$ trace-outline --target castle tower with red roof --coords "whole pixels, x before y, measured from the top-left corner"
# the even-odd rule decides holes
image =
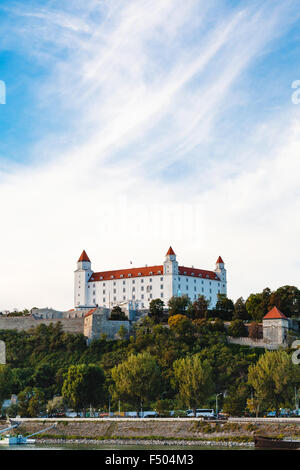
[[[75,308],[82,307],[88,307],[90,302],[89,297],[88,282],[92,274],[91,266],[91,262],[85,250],[83,250],[77,262],[77,268],[74,274],[74,304]]]
[[[207,298],[210,308],[214,307],[218,299],[218,294],[227,292],[226,272],[222,258],[218,258],[215,270],[207,270],[179,265],[173,248],[170,246],[165,256],[165,261],[161,264],[152,266],[134,267],[107,271],[93,272],[91,268],[91,261],[84,249],[77,263],[77,268],[75,272],[74,301],[74,308],[87,310],[97,307],[111,308],[116,305],[128,304],[132,310],[148,310],[152,299],[162,299],[166,308],[171,297],[176,296],[187,295],[192,302],[202,295]]]
[[[264,316],[263,321],[263,337],[267,342],[275,344],[280,344],[284,345],[286,343],[288,330],[289,330],[289,321],[287,317],[275,306]]]

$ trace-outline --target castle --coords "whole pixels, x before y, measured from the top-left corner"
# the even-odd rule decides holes
[[[91,262],[85,250],[78,259],[74,282],[74,309],[83,310],[99,307],[111,308],[117,305],[127,305],[128,310],[147,310],[152,299],[161,299],[166,306],[171,296],[180,296],[187,295],[192,302],[202,295],[208,300],[210,309],[214,307],[218,299],[218,294],[227,294],[226,268],[220,255],[216,263],[216,267],[214,271],[199,269],[192,267],[179,266],[173,250],[171,246],[166,254],[163,264],[159,265],[99,272],[94,272],[91,268]]]

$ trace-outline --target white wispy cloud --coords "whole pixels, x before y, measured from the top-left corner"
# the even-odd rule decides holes
[[[248,69],[278,35],[294,21],[293,2],[274,2],[273,6],[243,5],[238,9],[224,9],[224,2],[185,1],[83,1],[76,0],[72,13],[68,2],[54,2],[52,7],[38,7],[38,2],[30,2],[24,11],[18,1],[8,8],[15,21],[11,44],[40,61],[49,56],[48,75],[39,82],[35,93],[40,113],[50,113],[59,119],[58,134],[49,133],[33,148],[31,165],[0,172],[1,218],[2,222],[1,245],[5,247],[2,260],[5,272],[1,280],[0,307],[47,306],[66,308],[72,305],[72,270],[81,251],[85,247],[96,269],[126,266],[133,256],[135,264],[160,263],[168,246],[172,242],[181,262],[210,268],[220,253],[228,261],[229,291],[233,296],[244,295],[261,286],[267,277],[274,283],[287,279],[273,274],[277,261],[291,260],[296,246],[296,238],[290,241],[285,257],[271,257],[267,248],[273,246],[278,252],[285,228],[277,223],[275,236],[272,224],[288,213],[289,223],[299,201],[294,173],[297,168],[298,138],[297,115],[284,123],[281,114],[271,122],[257,124],[250,134],[269,134],[279,123],[286,136],[273,138],[271,148],[263,153],[262,144],[249,135],[253,156],[248,161],[249,149],[237,157],[226,154],[219,160],[200,154],[203,143],[214,148],[219,124],[231,108],[233,95]],[[168,168],[173,165],[187,165],[187,174],[174,184],[168,177]],[[257,267],[266,264],[266,272]],[[275,186],[279,179],[281,190]]]

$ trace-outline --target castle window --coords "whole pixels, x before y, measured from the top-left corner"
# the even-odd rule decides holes
[[[199,274],[199,277],[202,277],[202,274]]]
[[[144,283],[144,279],[141,279],[141,283]]]
[[[144,286],[141,286],[141,291],[144,291]]]
[[[115,280],[113,284],[115,287],[116,283]]]
[[[96,293],[94,289],[93,294],[94,296]]]
[[[149,282],[152,282],[152,278],[151,279],[150,277]]]
[[[132,284],[135,284],[135,280],[132,280]]]
[[[110,276],[113,280],[114,276],[113,275]]]
[[[123,288],[123,293],[127,292],[126,291],[126,288]]]
[[[123,285],[127,284],[125,283],[127,282],[123,281]]]
[[[100,280],[104,279],[103,278],[103,276],[100,276]]]
[[[105,295],[105,290],[103,290],[103,295]]]
[[[163,281],[163,277],[160,277],[160,281]]]
[[[163,289],[163,284],[159,287],[162,289]]]
[[[152,294],[150,292],[149,298],[152,299]]]
[[[135,295],[132,296],[133,300],[135,300]]]
[[[122,275],[121,273],[120,278],[123,278],[123,274]]]
[[[116,301],[116,297],[114,297],[114,301]]]
[[[133,293],[135,291],[135,287],[133,287],[132,289]]]
[[[194,276],[194,273],[192,271],[191,276]]]
[[[161,298],[163,298],[163,292],[161,292]]]
[[[149,275],[153,275],[153,272],[149,272]]]
[[[128,277],[131,277],[131,273],[130,274],[129,272]]]
[[[156,273],[161,274],[161,271],[160,270]]]
[[[138,273],[138,276],[141,276],[141,273]]]
[[[141,299],[144,299],[144,294],[142,294],[141,297]]]
[[[105,300],[107,299],[103,298],[103,302],[107,301]]]

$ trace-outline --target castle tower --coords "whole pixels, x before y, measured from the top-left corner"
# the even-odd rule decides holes
[[[176,255],[171,246],[170,247],[168,251],[167,250],[165,261],[163,267],[163,269],[164,275],[169,274],[174,275],[178,275],[178,263],[176,260]]]
[[[228,295],[227,294],[227,280],[226,273],[225,264],[221,256],[219,256],[216,262],[216,267],[215,271],[221,281],[221,284],[220,293]]]
[[[263,318],[263,337],[267,342],[284,345],[287,339],[287,335],[289,328],[289,322],[287,317],[274,306]]]
[[[84,249],[77,263],[77,268],[74,273],[74,308],[87,307],[89,306],[88,291],[88,281],[93,273],[91,269],[91,263],[89,258]]]

